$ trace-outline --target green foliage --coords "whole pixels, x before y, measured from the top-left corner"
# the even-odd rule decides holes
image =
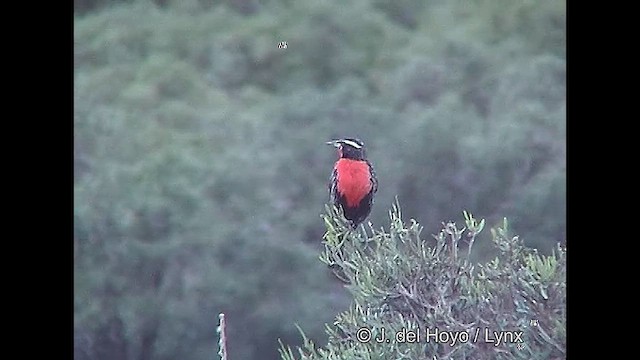
[[[484,220],[479,222],[465,212],[465,227],[460,227],[452,222],[445,223],[433,242],[422,237],[422,228],[414,219],[408,225],[403,222],[399,207],[395,205],[389,213],[390,221],[389,231],[377,230],[370,226],[368,230],[350,231],[341,214],[335,209],[328,208],[324,218],[327,229],[324,239],[325,248],[319,259],[331,267],[353,297],[353,303],[349,310],[338,314],[332,326],[327,326],[329,341],[326,347],[319,348],[303,334],[304,347],[298,349],[298,357],[290,348],[281,343],[280,352],[283,360],[304,359],[422,359],[447,358],[498,359],[547,359],[566,356],[566,250],[558,245],[551,256],[543,256],[525,246],[517,236],[511,236],[506,218],[500,227],[491,229],[493,242],[499,252],[499,256],[485,264],[475,265],[468,261],[468,254],[461,253],[460,243],[465,242],[471,247],[484,226]],[[498,344],[498,334],[509,340]],[[371,335],[370,339],[362,339],[362,335]]]
[[[351,135],[365,139],[380,181],[376,204],[390,203],[397,194],[406,215],[419,220],[430,233],[465,208],[494,225],[506,214],[513,230],[526,235],[525,242],[547,256],[565,236],[565,110],[564,3],[553,1],[498,3],[483,1],[344,1],[300,2],[288,0],[98,0],[74,2],[74,311],[75,357],[82,359],[211,359],[217,313],[227,314],[229,355],[232,359],[277,359],[276,338],[294,346],[299,339],[291,324],[299,323],[313,342],[326,342],[323,325],[348,305],[345,292],[315,259],[324,229],[317,217],[327,199],[326,184],[335,154],[322,144],[333,137]],[[489,260],[497,255],[484,231],[473,246],[472,259]],[[385,220],[385,210],[375,205],[370,219],[376,224]],[[533,265],[544,279],[548,265]],[[288,41],[287,51],[276,48],[279,41]]]
[[[418,0],[401,0],[389,2],[390,1],[375,0],[374,5],[389,17],[389,19],[411,29],[415,28],[418,24],[418,22],[420,11],[424,9],[426,2]]]

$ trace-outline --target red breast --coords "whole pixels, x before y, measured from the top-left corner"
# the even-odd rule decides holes
[[[337,173],[337,190],[345,197],[347,206],[352,207],[356,207],[360,202],[371,190],[371,186],[370,170],[368,165],[365,161],[342,158],[336,162],[335,166]]]

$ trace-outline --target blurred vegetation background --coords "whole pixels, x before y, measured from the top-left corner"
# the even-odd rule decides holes
[[[292,346],[301,342],[296,323],[319,345],[327,341],[323,325],[349,306],[348,294],[318,259],[324,226],[320,216],[328,199],[326,187],[336,152],[323,142],[341,136],[357,136],[364,140],[381,183],[371,219],[375,227],[386,226],[387,212],[397,194],[405,217],[418,219],[427,233],[439,231],[441,222],[456,218],[466,209],[492,226],[506,216],[527,245],[546,253],[566,235],[566,112],[565,1],[553,0],[409,0],[387,1],[371,0],[298,2],[289,0],[132,0],[126,1],[74,0],[74,359],[215,359],[218,313],[225,312],[230,359],[279,359],[277,338]],[[477,239],[474,257],[482,261],[493,255],[488,239]],[[277,48],[280,41],[287,41],[288,49]]]

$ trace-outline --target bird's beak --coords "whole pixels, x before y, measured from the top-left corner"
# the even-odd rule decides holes
[[[328,145],[333,145],[335,147],[340,147],[340,145],[339,140],[333,140],[325,143]]]

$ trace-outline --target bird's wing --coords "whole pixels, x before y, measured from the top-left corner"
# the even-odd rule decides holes
[[[369,161],[367,161],[370,171],[370,179],[372,187],[371,192],[373,194],[375,194],[377,192],[378,186],[378,182],[377,177],[375,173],[374,169],[372,165]]]
[[[329,186],[328,191],[329,189],[330,199],[332,204],[336,204],[338,196],[337,185],[337,169],[336,171],[335,167],[331,174],[330,179]]]

